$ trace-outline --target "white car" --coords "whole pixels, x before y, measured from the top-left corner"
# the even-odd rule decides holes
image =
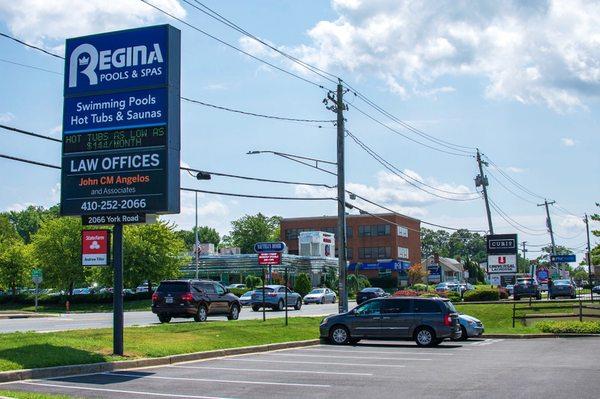
[[[304,304],[315,303],[323,304],[328,302],[335,303],[337,299],[335,292],[328,288],[316,288],[311,291],[303,298]]]
[[[244,284],[231,284],[226,287],[229,289],[245,289],[246,287],[246,285]]]

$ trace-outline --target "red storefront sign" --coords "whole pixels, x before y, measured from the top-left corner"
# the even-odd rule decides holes
[[[258,256],[258,264],[262,266],[266,266],[279,265],[281,264],[281,253],[259,253]]]
[[[109,266],[110,242],[110,230],[82,230],[82,247],[81,251],[82,257],[82,266]]]

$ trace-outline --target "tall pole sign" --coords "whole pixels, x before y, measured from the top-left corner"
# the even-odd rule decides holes
[[[514,280],[517,272],[517,268],[518,238],[516,234],[495,234],[487,236],[487,251],[488,259],[487,266],[490,279],[494,276],[498,276],[500,281],[508,282]]]
[[[61,185],[61,215],[82,216],[84,224],[113,224],[114,246],[114,326],[113,353],[123,355],[122,249],[123,223],[142,223],[148,214],[180,213],[180,31],[168,24],[67,39],[66,44],[63,117],[63,135]]]

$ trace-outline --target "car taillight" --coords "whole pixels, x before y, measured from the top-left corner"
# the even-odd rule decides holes
[[[452,319],[451,315],[446,315],[444,318],[444,326],[451,326],[452,324]]]
[[[272,297],[276,297],[277,295],[277,293],[273,292],[269,292],[271,293],[267,293],[267,296]]]
[[[192,302],[194,299],[193,294],[190,292],[189,292],[181,295],[181,299],[184,301]]]
[[[159,297],[157,293],[153,293],[152,296],[152,302],[157,302],[159,299]]]

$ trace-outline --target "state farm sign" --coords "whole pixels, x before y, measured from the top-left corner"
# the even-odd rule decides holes
[[[82,248],[81,252],[82,256],[82,266],[109,266],[110,230],[82,230]]]
[[[510,255],[488,255],[488,273],[517,273],[517,255]]]

